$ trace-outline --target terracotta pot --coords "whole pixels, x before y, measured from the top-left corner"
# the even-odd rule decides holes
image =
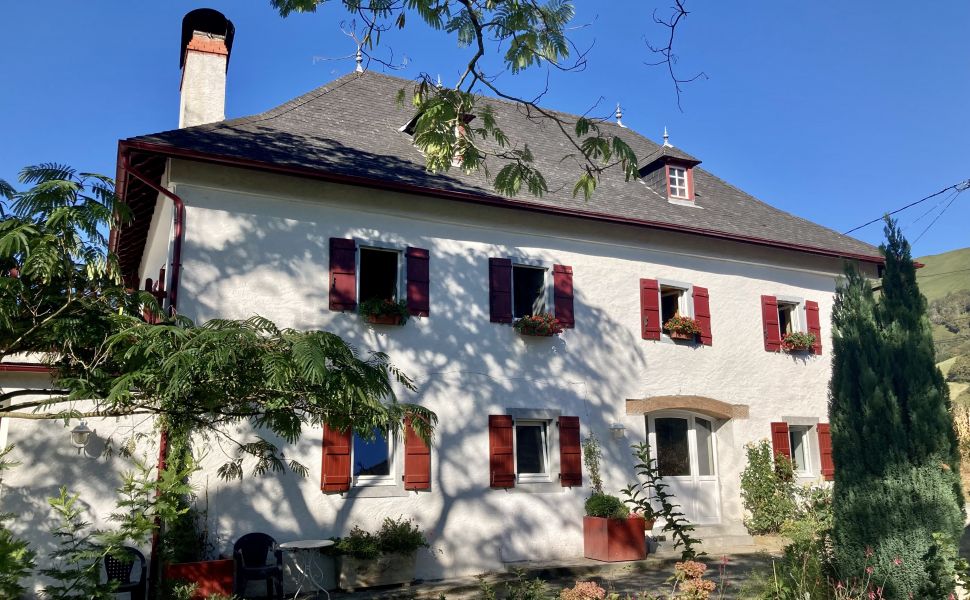
[[[186,563],[179,563],[166,565],[164,571],[164,579],[172,581],[181,581],[198,584],[193,600],[200,600],[214,594],[232,595],[234,568],[234,561],[230,559]]]
[[[389,325],[400,325],[402,318],[400,315],[375,315],[367,315],[367,321],[372,324]]]
[[[671,339],[686,340],[691,340],[695,338],[694,334],[685,333],[676,331],[669,331],[668,335]]]
[[[610,562],[638,560],[644,559],[647,554],[644,518],[634,515],[627,518],[619,519],[612,519],[586,516],[583,523],[584,529],[584,556],[591,559]]]

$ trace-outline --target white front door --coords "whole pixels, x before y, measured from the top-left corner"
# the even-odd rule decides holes
[[[716,443],[711,419],[689,413],[676,412],[652,414],[648,416],[649,444],[652,458],[656,459],[660,473],[674,495],[686,519],[695,524],[714,524],[720,522],[719,490],[717,476]]]

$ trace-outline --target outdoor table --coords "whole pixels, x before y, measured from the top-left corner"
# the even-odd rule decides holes
[[[319,540],[298,540],[283,543],[279,545],[280,549],[289,552],[293,552],[294,561],[298,566],[301,577],[301,582],[293,599],[298,597],[305,584],[312,584],[318,592],[324,592],[328,600],[330,596],[322,581],[324,573],[320,566],[314,562],[314,551],[334,545],[334,540],[317,539]],[[302,556],[302,564],[300,559]]]

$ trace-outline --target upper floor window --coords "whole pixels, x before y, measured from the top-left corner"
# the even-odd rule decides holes
[[[361,246],[359,252],[358,297],[360,301],[366,301],[374,299],[396,301],[399,295],[400,261],[400,251]]]
[[[779,328],[780,334],[783,338],[787,334],[802,330],[798,317],[798,313],[797,309],[800,303],[778,300],[777,304]]]
[[[661,322],[666,323],[672,318],[679,316],[690,316],[689,306],[686,300],[687,296],[687,288],[660,284],[661,314]]]
[[[546,312],[546,299],[547,293],[546,268],[516,264],[512,264],[513,317],[518,318]]]
[[[797,298],[762,295],[761,300],[763,331],[765,350],[770,352],[787,351],[810,351],[816,355],[822,352],[821,323],[818,302]]]
[[[676,199],[690,200],[688,182],[688,170],[683,167],[669,165],[668,170],[669,196]]]

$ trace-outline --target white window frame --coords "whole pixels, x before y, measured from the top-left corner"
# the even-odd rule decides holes
[[[689,169],[685,167],[672,165],[667,165],[668,190],[670,198],[682,200],[690,200],[689,182],[688,173]],[[674,169],[682,172],[682,176],[677,178],[683,185],[675,185]],[[675,190],[682,190],[682,194],[677,193]]]
[[[658,301],[660,309],[661,319],[660,330],[661,328],[661,335],[669,339],[669,335],[663,328],[665,321],[663,321],[663,296],[664,288],[680,290],[681,294],[678,300],[679,312],[680,316],[694,318],[692,296],[692,285],[684,282],[670,280],[658,279]]]
[[[360,295],[361,265],[361,250],[372,250],[397,253],[397,280],[395,288],[395,303],[405,299],[406,287],[405,279],[406,277],[406,266],[405,253],[403,248],[399,246],[377,242],[359,240],[355,240],[357,249],[355,255],[356,295],[358,304],[364,300]]]
[[[362,487],[395,486],[398,484],[398,445],[397,435],[389,431],[386,436],[388,444],[388,475],[357,475],[353,476],[353,487]],[[356,434],[353,434],[351,444],[351,474],[355,466],[356,448]]]
[[[522,258],[510,257],[512,264],[512,269],[510,287],[513,319],[517,319],[523,316],[515,314],[515,305],[514,268],[521,267],[539,269],[543,270],[544,307],[542,312],[552,314],[554,310],[553,282],[552,275],[552,266],[544,262]]]
[[[553,425],[552,421],[544,419],[513,419],[513,450],[514,466],[517,482],[522,483],[551,482],[552,478],[550,456],[550,429]],[[519,473],[518,458],[518,425],[541,425],[543,433],[542,437],[543,457],[543,462],[545,469],[545,473]]]
[[[782,305],[788,305],[792,306],[791,313],[792,332],[807,332],[807,322],[804,312],[805,312],[804,299],[795,297],[776,296],[777,309],[779,313],[778,318],[779,335],[783,339],[786,332],[781,330],[781,321],[780,314]]]
[[[814,472],[815,458],[813,454],[811,440],[811,434],[815,429],[814,427],[805,425],[796,425],[788,424],[790,453],[792,454],[792,463],[795,464],[795,447],[792,437],[795,432],[802,436],[803,460],[803,464],[794,469],[794,475],[799,478],[809,478],[814,476]]]

